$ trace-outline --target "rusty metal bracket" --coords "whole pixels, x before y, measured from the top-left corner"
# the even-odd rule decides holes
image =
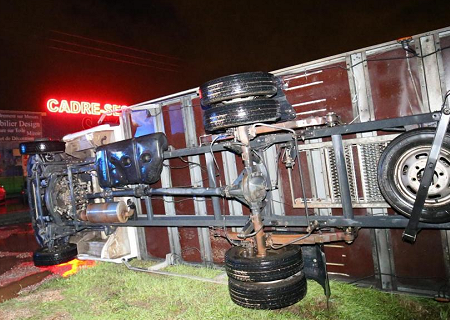
[[[333,242],[344,241],[347,243],[350,243],[354,241],[356,237],[356,233],[354,233],[352,229],[347,231],[337,232],[311,233],[308,237],[307,234],[289,233],[276,233],[268,232],[264,233],[266,240],[266,244],[269,246],[274,244],[279,245],[290,243],[298,245],[306,245],[321,244]],[[239,233],[235,232],[228,232],[227,234],[229,239],[234,240],[242,240]],[[299,239],[296,242],[295,239]]]
[[[354,233],[350,232],[328,232],[326,233],[314,233],[307,237],[301,237],[301,234],[287,234],[267,233],[267,238],[266,242],[271,245],[276,244],[283,244],[290,243],[299,245],[303,245],[320,244],[332,242],[344,241],[348,243],[352,242],[356,237]],[[298,238],[298,242],[294,240]]]

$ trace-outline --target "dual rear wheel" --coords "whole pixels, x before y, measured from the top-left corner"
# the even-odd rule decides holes
[[[279,101],[272,98],[277,94],[277,81],[275,76],[269,73],[263,72],[249,72],[224,77],[212,80],[200,86],[201,103],[204,110],[204,127],[207,132],[213,132],[222,131],[232,127],[236,127],[261,122],[275,122],[281,119],[281,109]]]
[[[277,309],[286,307],[296,303],[305,297],[307,290],[307,285],[305,273],[303,271],[303,262],[301,248],[300,246],[289,245],[278,250],[268,249],[266,257],[259,257],[255,256],[251,249],[237,246],[228,250],[225,256],[225,262],[228,279],[229,291],[231,299],[234,303],[243,307],[254,309]]]

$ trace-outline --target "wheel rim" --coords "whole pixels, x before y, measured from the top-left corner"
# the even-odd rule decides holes
[[[70,220],[72,211],[71,198],[68,177],[55,174],[53,174],[50,179],[48,183],[48,187],[45,194],[45,199],[47,208],[53,216],[62,216]]]
[[[427,146],[420,146],[410,149],[399,158],[394,169],[395,184],[400,192],[410,203],[414,203],[421,181],[431,147]],[[425,204],[428,206],[441,206],[450,202],[450,153],[447,149],[442,149],[437,161],[432,183],[430,186]]]

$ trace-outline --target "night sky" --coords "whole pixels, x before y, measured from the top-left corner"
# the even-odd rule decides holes
[[[0,18],[0,109],[45,111],[45,101],[49,98],[98,101],[104,103],[131,104],[195,87],[208,80],[224,75],[248,71],[269,71],[380,43],[402,37],[450,26],[450,1],[362,1],[170,1],[1,1]]]

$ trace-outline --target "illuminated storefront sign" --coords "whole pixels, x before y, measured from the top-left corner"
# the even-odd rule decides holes
[[[42,137],[42,122],[41,113],[37,112],[26,112],[14,111],[0,110],[0,144],[21,141],[19,142],[32,141],[38,138]]]
[[[124,105],[110,104],[102,104],[94,102],[90,102],[69,100],[65,100],[49,99],[47,102],[47,109],[49,112],[56,113],[80,114],[87,115],[101,115],[108,112],[113,112],[109,115],[119,116],[119,112],[114,112],[112,111],[117,111],[127,106]]]

